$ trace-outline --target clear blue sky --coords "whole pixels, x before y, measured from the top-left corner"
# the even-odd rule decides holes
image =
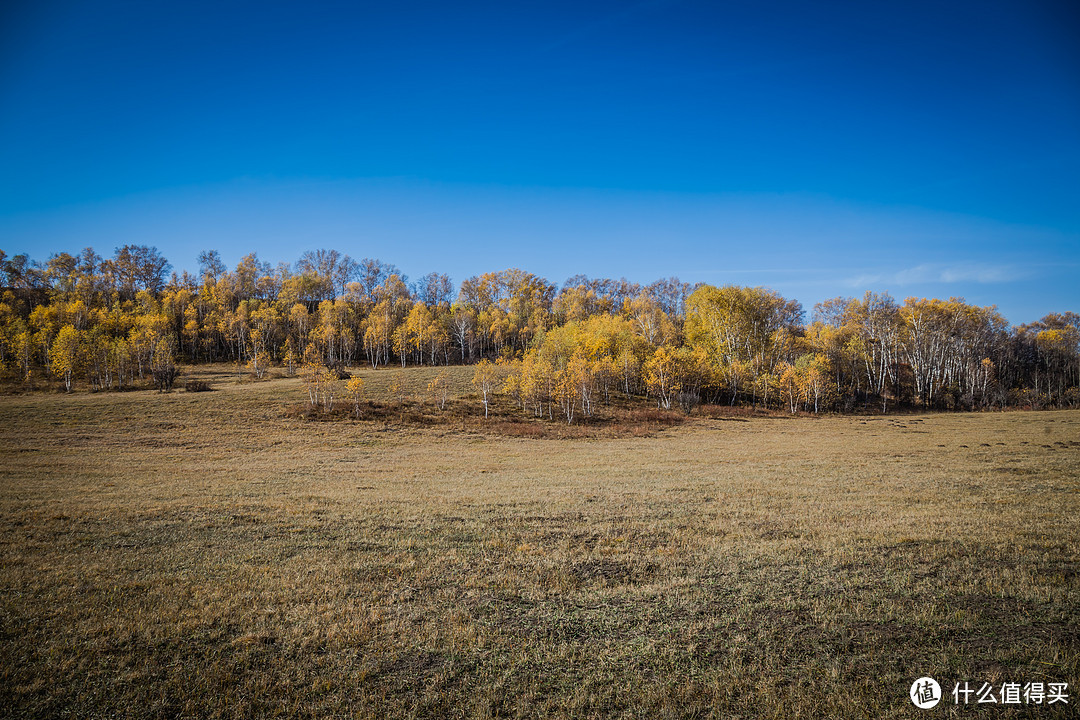
[[[123,243],[155,244],[177,269],[195,270],[198,251],[217,248],[230,266],[251,250],[273,263],[295,260],[305,249],[327,247],[395,263],[413,278],[436,269],[455,279],[516,265],[558,283],[576,273],[647,281],[674,274],[688,281],[766,285],[805,304],[871,289],[902,297],[961,295],[978,304],[996,304],[1014,324],[1080,306],[1080,7],[1074,2],[575,2],[190,2],[10,0],[0,6],[0,249],[40,258],[90,245],[106,256]]]

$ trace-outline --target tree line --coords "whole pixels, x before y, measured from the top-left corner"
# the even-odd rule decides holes
[[[837,298],[815,305],[808,322],[801,304],[766,288],[686,284],[673,277],[647,284],[574,276],[560,286],[518,268],[480,274],[455,285],[447,275],[433,272],[412,282],[393,265],[374,259],[356,260],[335,250],[306,251],[296,262],[272,266],[249,253],[230,271],[215,250],[200,254],[198,275],[175,272],[155,247],[126,245],[105,259],[89,247],[77,255],[59,253],[42,262],[0,251],[0,365],[9,380],[33,388],[42,378],[97,389],[120,389],[148,379],[167,390],[178,375],[177,363],[231,363],[239,376],[263,377],[271,366],[310,374],[367,363],[370,367],[475,363],[483,398],[496,391],[510,396],[526,412],[571,422],[617,394],[650,397],[660,407],[692,407],[702,402],[816,412],[916,406],[947,409],[1080,406],[1080,316],[1073,312],[1053,313],[1034,323],[1012,327],[993,307],[977,307],[960,299],[895,298],[872,292],[860,298]]]

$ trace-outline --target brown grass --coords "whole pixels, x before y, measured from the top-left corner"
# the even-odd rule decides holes
[[[32,395],[0,397],[0,704],[10,716],[241,717],[914,717],[907,688],[918,675],[931,674],[950,690],[956,680],[1069,682],[1070,706],[1023,708],[1009,716],[1064,717],[1080,702],[1080,412],[797,418],[696,416],[653,437],[533,439],[500,436],[488,428],[361,422],[312,422],[284,413],[304,396],[295,378],[239,384],[204,367],[188,377],[212,383],[214,393]],[[381,402],[377,387],[393,370],[366,375],[372,402]],[[999,716],[1001,706],[968,706],[964,716]],[[422,386],[429,369],[409,369],[409,381]]]

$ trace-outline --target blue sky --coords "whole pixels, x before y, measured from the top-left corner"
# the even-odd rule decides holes
[[[455,279],[515,265],[558,282],[577,272],[646,282],[670,274],[695,283],[766,285],[805,304],[873,289],[897,296],[962,296],[977,304],[995,304],[1016,324],[1080,305],[1080,10],[1069,2],[646,2],[532,3],[63,2],[14,0],[0,9],[0,249],[38,258],[91,245],[104,255],[128,242],[156,245],[178,269],[195,270],[199,251],[216,248],[230,265],[251,250],[273,263],[295,260],[304,250],[323,247],[395,263],[413,278],[435,269]]]

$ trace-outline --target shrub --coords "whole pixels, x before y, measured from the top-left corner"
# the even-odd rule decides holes
[[[179,369],[171,365],[165,365],[157,368],[153,370],[153,376],[155,384],[159,392],[169,392],[179,374]]]

